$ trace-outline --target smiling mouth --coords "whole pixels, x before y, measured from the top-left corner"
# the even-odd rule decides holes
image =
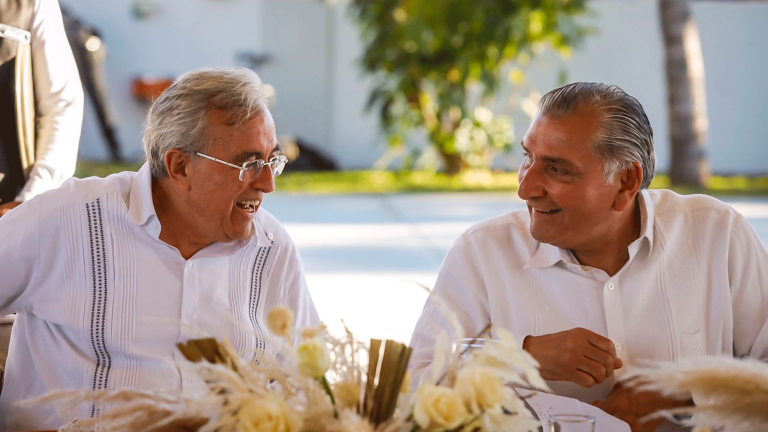
[[[561,212],[561,209],[554,209],[548,210],[538,209],[534,208],[535,211],[542,214],[555,214]]]
[[[254,213],[256,212],[256,208],[260,205],[260,200],[247,200],[245,201],[238,201],[236,204],[237,207],[241,209],[247,213]]]

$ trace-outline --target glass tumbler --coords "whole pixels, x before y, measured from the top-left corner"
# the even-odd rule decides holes
[[[595,421],[594,417],[585,415],[553,415],[550,421],[550,432],[594,432],[595,425]]]

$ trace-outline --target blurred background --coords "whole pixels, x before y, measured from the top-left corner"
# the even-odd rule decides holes
[[[335,332],[341,330],[340,317],[361,337],[388,337],[407,342],[418,315],[444,255],[460,232],[483,219],[525,206],[516,196],[516,170],[521,160],[519,146],[543,93],[572,81],[597,81],[618,85],[642,103],[654,128],[659,175],[652,186],[714,194],[726,200],[746,216],[764,242],[768,244],[768,49],[768,2],[742,0],[339,0],[60,0],[87,94],[77,176],[100,175],[140,166],[143,156],[141,141],[144,119],[150,103],[177,76],[196,67],[241,66],[255,70],[269,87],[278,135],[292,161],[264,206],[288,227],[303,256],[309,284],[322,317]]]

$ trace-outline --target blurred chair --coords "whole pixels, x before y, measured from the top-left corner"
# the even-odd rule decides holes
[[[285,169],[287,172],[310,171],[337,171],[341,168],[336,160],[318,146],[310,143],[302,138],[289,135],[279,135],[278,140],[279,144],[283,152],[289,159],[289,163]]]
[[[0,318],[0,392],[2,391],[2,387],[4,375],[6,361],[8,353],[12,327],[16,317],[16,315],[8,315]]]

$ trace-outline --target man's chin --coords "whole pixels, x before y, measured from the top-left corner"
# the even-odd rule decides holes
[[[236,241],[246,239],[252,235],[253,227],[252,223],[242,225],[238,226],[236,225],[231,227],[227,232],[227,236],[230,241]]]
[[[553,235],[553,233],[540,230],[538,230],[532,227],[530,232],[532,237],[538,242],[543,243],[549,244],[560,247],[557,243],[558,236]]]

